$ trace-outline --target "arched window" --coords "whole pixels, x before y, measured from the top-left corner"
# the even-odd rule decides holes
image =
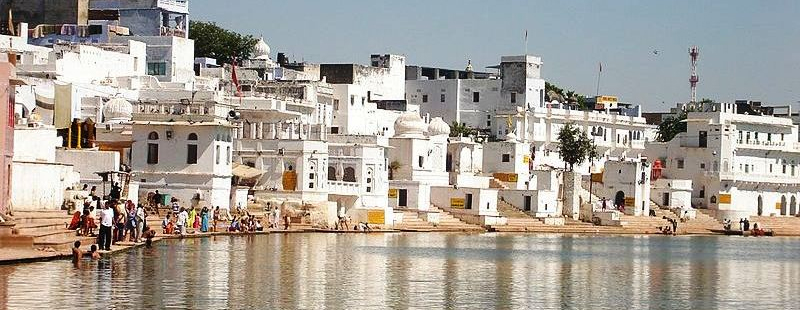
[[[157,132],[153,131],[148,134],[148,140],[158,140],[159,138],[159,136]]]
[[[346,167],[344,170],[343,181],[350,182],[357,182],[355,174],[355,169],[351,167]]]
[[[198,137],[196,133],[190,133],[188,136],[187,140],[194,141],[198,140]]]
[[[332,166],[328,166],[327,171],[327,175],[328,173],[327,179],[331,181],[335,181],[336,179],[336,168]]]

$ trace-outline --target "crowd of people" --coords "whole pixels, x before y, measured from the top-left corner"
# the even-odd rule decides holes
[[[97,245],[100,250],[109,250],[112,244],[125,241],[140,243],[145,240],[149,243],[156,233],[147,226],[147,213],[141,204],[137,205],[130,200],[121,200],[121,188],[118,183],[114,183],[106,200],[97,195],[97,187],[92,187],[84,201],[82,210],[75,211],[67,229],[76,231],[77,235],[97,237]],[[87,191],[89,185],[84,185],[83,190]]]

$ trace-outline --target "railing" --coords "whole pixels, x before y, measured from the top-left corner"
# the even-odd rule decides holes
[[[160,35],[163,36],[169,36],[186,37],[186,33],[185,30],[181,29],[166,27],[162,26],[160,30]]]
[[[766,174],[743,172],[736,172],[738,173],[731,172],[709,171],[705,171],[704,175],[708,177],[718,177],[722,180],[743,181],[766,183],[781,183],[796,184],[800,183],[800,178],[797,176],[774,174]]]
[[[172,104],[162,104],[142,103],[134,105],[134,113],[139,114],[150,114],[173,115],[214,115],[214,107],[203,105],[194,105]]]
[[[745,140],[737,139],[737,146],[743,148],[754,148],[761,149],[780,150],[787,149],[787,143],[784,141],[777,141],[755,140]],[[788,149],[792,149],[791,142]]]
[[[361,184],[357,182],[336,181],[332,180],[328,180],[329,193],[333,194],[346,195],[361,195]]]

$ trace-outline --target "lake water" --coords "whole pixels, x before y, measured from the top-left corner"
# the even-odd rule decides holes
[[[308,234],[249,235],[161,241],[152,248],[140,248],[97,261],[85,261],[81,269],[75,269],[68,260],[44,262],[0,267],[0,309],[108,309],[186,309],[518,309],[535,308],[558,309],[783,309],[800,308],[800,238],[627,236],[586,236],[574,235],[425,233],[365,234]]]

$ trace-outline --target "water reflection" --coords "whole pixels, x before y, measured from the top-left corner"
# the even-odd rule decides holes
[[[724,309],[756,306],[763,309],[791,307],[800,293],[800,266],[797,262],[800,239],[777,238],[624,236],[616,237],[507,234],[408,234],[281,234],[174,240],[97,261],[87,261],[81,269],[74,269],[68,260],[0,267],[0,308],[19,309],[81,308],[114,308],[137,309],[171,308],[374,309],[409,309],[432,308],[455,309],[591,308],[596,309],[663,308]]]

